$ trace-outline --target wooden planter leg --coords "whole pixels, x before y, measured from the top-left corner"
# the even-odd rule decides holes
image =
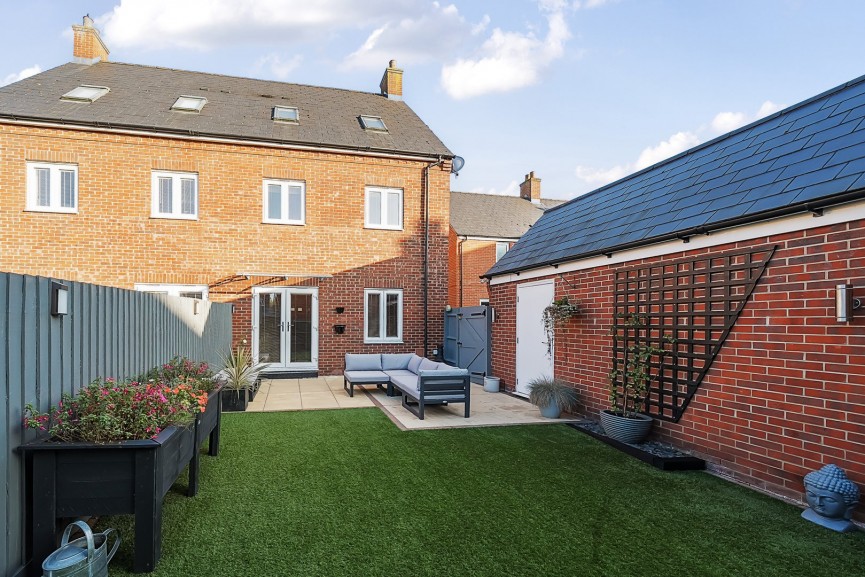
[[[55,547],[56,507],[55,480],[56,470],[54,454],[34,454],[33,459],[32,472],[33,478],[31,539],[32,543],[32,561],[29,567],[29,576],[36,577],[42,574],[41,567],[42,562],[51,554]]]
[[[156,451],[143,450],[136,453],[136,475],[134,504],[135,516],[135,546],[133,568],[134,573],[149,572],[153,571],[160,557],[161,547],[162,496],[157,494],[157,479],[154,473],[156,469],[154,461],[156,457]]]
[[[217,457],[219,453],[220,434],[222,406],[221,401],[221,395],[217,395],[217,420],[216,425],[210,434],[209,438],[208,455],[212,457]]]

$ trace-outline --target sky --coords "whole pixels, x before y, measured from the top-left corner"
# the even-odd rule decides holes
[[[861,41],[865,2],[855,0],[244,0],[0,0],[5,24],[0,40],[0,84],[6,84],[72,60],[71,26],[90,13],[115,61],[375,92],[390,58],[404,70],[404,99],[454,153],[466,159],[465,167],[452,181],[452,190],[498,194],[518,194],[518,185],[530,170],[541,179],[544,198],[573,198],[756,119],[865,74],[865,42]]]

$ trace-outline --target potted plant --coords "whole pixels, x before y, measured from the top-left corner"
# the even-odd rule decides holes
[[[568,295],[552,302],[549,306],[545,308],[542,314],[542,320],[545,334],[547,338],[547,356],[552,357],[554,339],[555,335],[555,328],[563,324],[568,320],[579,313],[579,309],[578,305],[569,301]]]
[[[543,376],[532,379],[529,383],[530,390],[529,395],[530,402],[539,408],[542,416],[546,418],[558,418],[562,411],[571,412],[576,408],[578,399],[576,391],[565,382],[551,377]]]
[[[600,412],[600,422],[607,436],[625,443],[640,443],[649,435],[654,419],[643,412],[651,383],[651,363],[654,358],[659,364],[668,351],[649,342],[640,340],[636,337],[634,343],[625,348],[625,357],[620,366],[614,362],[614,367],[609,376],[610,409],[605,409]],[[634,314],[629,316],[624,324],[624,329],[632,331],[638,335],[645,326],[644,316]],[[663,342],[674,343],[675,339],[668,335],[663,335]],[[614,326],[613,333],[614,341],[619,339]]]
[[[262,370],[267,367],[267,363],[261,363],[254,359],[245,347],[241,347],[222,356],[224,367],[222,373],[224,380],[221,396],[224,411],[245,411],[249,400],[248,393],[254,386]]]

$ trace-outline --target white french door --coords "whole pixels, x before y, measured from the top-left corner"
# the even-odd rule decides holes
[[[539,281],[539,282],[519,284],[517,288],[516,323],[516,374],[515,393],[527,397],[530,390],[529,381],[540,376],[553,377],[553,360],[547,353],[547,337],[544,330],[542,317],[544,309],[552,303],[554,296],[554,281]]]
[[[253,288],[253,353],[262,363],[268,363],[268,371],[303,370],[318,370],[318,289],[310,287],[269,288]]]

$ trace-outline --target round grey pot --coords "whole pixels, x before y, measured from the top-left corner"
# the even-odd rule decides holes
[[[500,378],[496,377],[484,377],[484,390],[487,392],[497,393],[500,389]]]
[[[624,443],[640,443],[647,437],[652,427],[653,420],[650,416],[642,414],[637,414],[635,418],[626,417],[607,410],[602,410],[600,413],[600,422],[607,436]]]
[[[556,419],[560,417],[561,411],[556,403],[552,403],[544,407],[539,407],[540,411],[542,417],[547,418]]]

